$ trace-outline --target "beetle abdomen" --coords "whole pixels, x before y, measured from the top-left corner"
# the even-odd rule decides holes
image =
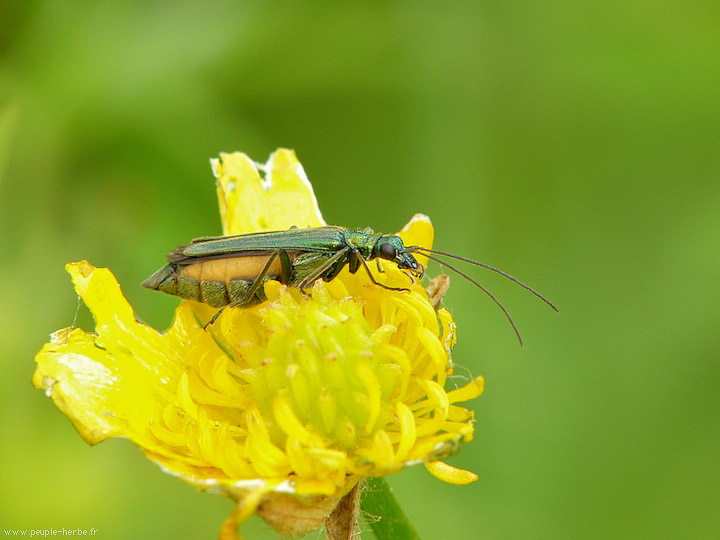
[[[250,299],[248,295],[253,284],[265,267],[270,255],[259,255],[205,260],[187,265],[169,263],[152,275],[143,283],[144,287],[157,290],[186,299],[205,303],[214,307],[220,307],[237,302],[247,307],[265,300],[264,290],[261,283]],[[276,257],[263,278],[263,283],[270,279],[280,279],[282,272],[281,261]]]

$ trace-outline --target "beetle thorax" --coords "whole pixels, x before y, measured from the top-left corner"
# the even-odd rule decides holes
[[[349,230],[345,232],[345,241],[347,246],[358,251],[364,259],[371,259],[374,245],[382,235],[376,234],[370,229],[366,229],[364,230]]]

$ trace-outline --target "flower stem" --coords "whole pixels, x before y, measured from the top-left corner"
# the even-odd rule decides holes
[[[371,516],[377,516],[377,520],[371,520],[370,525],[376,538],[380,540],[420,540],[420,538],[393,494],[392,490],[383,477],[369,477],[364,480],[368,490],[363,494],[361,506],[363,511]]]

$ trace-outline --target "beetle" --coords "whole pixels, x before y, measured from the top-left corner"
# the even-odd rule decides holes
[[[190,244],[178,246],[167,255],[168,263],[144,281],[142,286],[186,299],[198,301],[221,309],[211,320],[210,325],[225,307],[249,307],[266,300],[262,285],[268,280],[277,280],[286,285],[299,288],[302,292],[318,278],[328,282],[335,278],[346,265],[353,274],[363,267],[374,284],[389,290],[408,291],[406,288],[390,287],[376,281],[366,263],[378,259],[390,261],[409,274],[411,278],[423,278],[425,268],[413,255],[420,254],[445,266],[476,285],[500,307],[522,342],[516,326],[506,309],[488,290],[466,274],[437,256],[448,257],[488,269],[509,279],[533,293],[557,311],[556,307],[538,292],[505,272],[480,262],[444,252],[417,246],[405,246],[400,236],[376,233],[370,228],[353,230],[338,226],[325,226],[304,229],[292,228],[288,230],[261,232],[240,235],[195,238]]]

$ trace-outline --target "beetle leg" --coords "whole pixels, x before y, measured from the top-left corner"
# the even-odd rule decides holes
[[[369,269],[365,260],[359,253],[356,253],[357,257],[361,262],[365,269],[372,283],[388,290],[403,291],[411,291],[407,288],[397,287],[390,287],[376,281],[374,277]]]
[[[298,286],[302,293],[306,295],[305,288],[311,283],[323,276],[336,265],[340,265],[340,268],[345,265],[347,261],[342,261],[343,257],[346,257],[349,250],[350,249],[346,247],[339,250],[326,261],[318,268],[312,272],[301,281]]]
[[[256,278],[253,283],[246,296],[242,301],[234,302],[227,307],[233,307],[237,305],[242,305],[250,301],[259,288],[263,283],[263,281],[276,257],[280,256],[282,269],[281,282],[284,283],[283,279],[287,273],[289,277],[289,260],[286,252],[277,248],[270,256],[264,268]]]
[[[281,265],[281,271],[280,282],[287,285],[290,280],[292,270],[289,258],[287,251],[281,250],[280,249],[279,254]]]
[[[262,284],[264,279],[276,257],[280,256],[281,266],[281,283],[288,283],[290,272],[290,264],[287,252],[280,249],[273,251],[263,269],[257,277],[243,299],[231,303],[219,309],[204,327],[212,325],[219,316],[226,308],[240,306],[249,302]]]

